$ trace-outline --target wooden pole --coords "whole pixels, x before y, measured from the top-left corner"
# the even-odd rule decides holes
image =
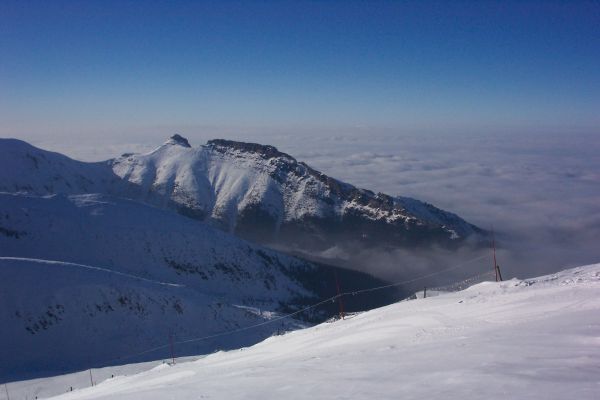
[[[337,271],[334,271],[335,275],[336,284],[336,288],[338,297],[338,301],[340,310],[339,315],[340,315],[340,319],[344,319],[345,316],[344,309],[343,301],[341,293],[339,281]]]
[[[426,292],[427,288],[425,286],[424,288],[424,298],[426,298]]]

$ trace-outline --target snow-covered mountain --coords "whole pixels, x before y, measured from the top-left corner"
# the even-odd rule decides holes
[[[364,313],[347,320],[328,323],[270,338],[249,348],[213,354],[192,362],[181,362],[175,365],[133,365],[93,370],[95,379],[102,382],[91,389],[88,371],[36,381],[8,383],[8,389],[15,398],[61,394],[60,399],[199,399],[348,399],[352,398],[399,399],[447,398],[452,399],[597,399],[600,392],[598,377],[600,362],[600,264],[567,270],[539,278],[480,283],[463,291],[398,303]]]
[[[115,359],[165,343],[171,331],[177,336],[176,340],[208,335],[265,321],[336,293],[333,268],[314,264],[254,245],[207,225],[166,210],[132,201],[101,194],[36,196],[26,194],[0,193],[0,341],[11,345],[0,346],[0,380],[51,373],[121,362]],[[298,315],[299,321],[287,321],[252,331],[179,346],[179,354],[199,354],[251,344],[280,330],[329,317],[336,308],[336,304],[327,304],[315,313]],[[382,282],[360,273],[336,269],[345,286],[349,289]],[[155,359],[168,356],[168,349],[163,348],[131,358],[139,360]],[[380,305],[391,300],[388,293],[373,302],[349,305],[358,309]]]
[[[325,175],[271,146],[222,140],[213,140],[194,149],[182,136],[174,135],[166,142],[148,154],[125,154],[115,159],[99,163],[81,163],[55,153],[46,152],[16,140],[0,140],[0,191],[54,194],[106,193],[143,201],[156,206],[173,209],[187,216],[206,221],[224,230],[259,243],[312,256],[333,248],[350,253],[360,248],[429,246],[433,244],[453,247],[464,244],[470,238],[478,238],[484,232],[453,214],[412,198],[394,197],[358,188]]]
[[[112,161],[113,171],[124,179],[142,187],[145,193],[162,195],[172,201],[181,212],[214,222],[226,230],[259,242],[288,246],[306,251],[323,250],[335,246],[349,246],[357,243],[395,246],[440,243],[447,244],[464,239],[480,230],[454,215],[417,200],[374,193],[331,178],[271,146],[222,140],[211,140],[206,145],[194,148],[181,136],[176,135],[151,153],[125,155]]]

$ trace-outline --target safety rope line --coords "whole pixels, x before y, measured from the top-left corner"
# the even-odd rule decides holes
[[[262,322],[244,327],[238,328],[232,330],[204,336],[173,342],[173,344],[184,344],[212,339],[214,338],[226,336],[253,329],[270,324],[286,319],[333,301],[341,297],[366,293],[386,289],[393,287],[404,285],[435,276],[447,272],[461,268],[473,262],[489,257],[489,255],[482,255],[448,268],[418,277],[385,285],[337,294],[321,301],[305,307],[293,312]],[[171,343],[151,348],[140,352],[115,358],[104,362],[108,363],[115,361],[120,361],[170,347]],[[403,300],[410,299],[411,295]]]
[[[428,291],[445,291],[449,292],[461,290],[464,285],[471,285],[485,277],[491,276],[495,276],[495,271],[490,271],[485,273],[484,273],[473,276],[461,281],[446,285],[442,286],[427,288]]]

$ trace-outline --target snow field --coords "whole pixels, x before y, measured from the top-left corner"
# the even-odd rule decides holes
[[[358,315],[351,319],[329,323],[271,338],[251,347],[234,351],[216,353],[195,361],[160,367],[132,376],[119,376],[93,387],[61,395],[60,399],[196,399],[200,398],[223,399],[345,399],[349,398],[406,399],[430,398],[475,399],[566,399],[597,399],[600,395],[600,263],[534,279],[481,283],[463,291],[398,303]]]

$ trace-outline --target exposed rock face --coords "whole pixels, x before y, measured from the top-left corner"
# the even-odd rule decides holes
[[[224,153],[231,149],[249,153],[259,154],[262,158],[267,159],[278,157],[284,157],[295,161],[292,157],[285,153],[278,151],[278,149],[273,146],[254,143],[239,142],[223,139],[214,139],[207,142],[207,146],[211,147],[217,151]]]
[[[184,147],[191,148],[191,146],[186,138],[183,137],[178,134],[173,134],[169,139],[166,143],[166,144],[179,145]]]

